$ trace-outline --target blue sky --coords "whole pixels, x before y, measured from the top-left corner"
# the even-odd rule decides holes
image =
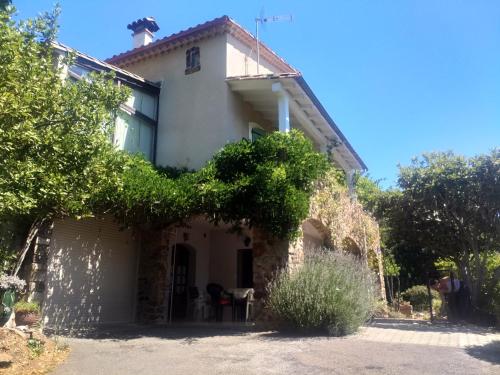
[[[130,21],[146,16],[155,16],[160,27],[157,37],[161,37],[225,14],[252,32],[255,28],[254,19],[263,9],[266,15],[293,14],[294,22],[269,24],[261,34],[262,40],[303,73],[306,80],[368,166],[371,177],[384,180],[382,186],[394,185],[397,175],[397,163],[408,164],[412,158],[424,152],[452,150],[469,156],[487,152],[500,144],[500,1],[464,0],[323,1],[284,0],[243,2],[234,0],[204,1],[126,0],[88,1],[60,0],[62,7],[60,41],[99,58],[105,58],[129,49],[131,44],[130,31],[125,28]],[[54,1],[13,0],[22,19],[52,8]]]

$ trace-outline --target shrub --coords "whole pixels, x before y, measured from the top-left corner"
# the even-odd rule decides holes
[[[14,306],[14,311],[20,313],[38,313],[40,312],[40,308],[38,303],[34,302],[18,301]]]
[[[267,306],[280,322],[291,328],[302,330],[322,331],[336,336],[348,334],[356,331],[372,314],[376,300],[376,286],[374,277],[367,265],[351,255],[325,250],[320,250],[308,255],[302,267],[292,272],[281,271],[269,287],[269,295]]]
[[[427,286],[423,285],[417,285],[412,287],[401,293],[403,300],[410,302],[413,307],[414,311],[423,311],[428,310],[429,306],[428,301],[428,293]],[[431,289],[433,309],[435,313],[439,312],[441,305],[441,299],[439,293],[436,291]]]

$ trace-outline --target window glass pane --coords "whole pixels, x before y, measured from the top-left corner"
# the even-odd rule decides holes
[[[129,115],[121,110],[116,121],[114,143],[118,149],[125,150],[133,154],[136,153],[142,153],[148,160],[152,160],[152,154],[154,135],[154,127],[136,117]]]
[[[251,135],[251,140],[254,141],[266,135],[267,134],[264,130],[257,128],[252,128]]]
[[[142,93],[142,98],[141,107],[137,109],[143,114],[147,116],[152,119],[156,120],[156,97],[146,94]]]
[[[156,121],[156,97],[142,92],[137,90],[133,90],[132,95],[126,100],[126,105],[138,111],[152,119]]]
[[[118,149],[123,150],[125,145],[125,141],[127,134],[128,125],[127,123],[126,114],[120,111],[117,117],[116,122],[114,138],[114,144]]]
[[[141,93],[135,90],[132,90],[132,92],[130,96],[125,103],[128,106],[132,108],[137,109],[138,106],[140,106],[141,98]]]
[[[135,153],[139,152],[139,141],[140,141],[139,137],[140,133],[139,126],[140,126],[136,118],[132,117],[133,116],[128,116],[127,122],[128,126],[127,133],[125,138],[124,149],[131,153]]]
[[[140,129],[140,135],[139,150],[148,160],[152,160],[152,152],[154,133],[153,127],[146,123],[142,123]]]
[[[78,65],[71,65],[70,67],[69,65],[68,71],[69,75],[74,78],[79,79],[86,77],[90,72],[90,70],[85,68]]]
[[[200,64],[200,59],[199,48],[196,48],[194,49],[193,50],[192,67],[198,67]]]

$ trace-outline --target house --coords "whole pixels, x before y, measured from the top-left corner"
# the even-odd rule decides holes
[[[229,17],[224,16],[154,41],[154,33],[160,29],[153,18],[142,18],[127,26],[133,33],[131,50],[112,57],[104,62],[78,52],[75,65],[67,68],[67,74],[77,80],[91,70],[114,70],[119,81],[133,89],[133,95],[122,107],[113,141],[118,147],[133,152],[141,152],[156,165],[199,168],[226,144],[246,138],[252,140],[273,131],[288,132],[292,127],[302,130],[319,151],[325,152],[332,144],[336,144],[335,163],[350,176],[357,170],[365,170],[366,166],[327,112],[299,72],[262,43],[256,56],[256,38]],[[257,299],[262,296],[269,277],[279,266],[301,263],[305,246],[321,246],[325,240],[318,221],[306,221],[302,227],[302,236],[298,244],[271,239],[260,230],[247,228],[238,234],[228,232],[229,224],[215,227],[203,218],[193,218],[189,225],[162,229],[124,229],[110,217],[94,219],[57,221],[37,238],[33,259],[29,260],[31,297],[43,301],[43,320],[47,327],[72,327],[141,321],[160,322],[188,318],[189,291],[194,287],[202,297],[207,283],[217,283],[227,288],[254,287]],[[71,49],[59,44],[58,50],[64,54]]]

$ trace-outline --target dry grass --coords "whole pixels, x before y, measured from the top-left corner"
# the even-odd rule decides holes
[[[0,328],[0,375],[33,375],[46,374],[66,358],[69,351],[67,347],[49,338],[38,332],[33,332],[33,338],[41,341],[44,350],[38,355],[28,347],[27,339],[12,330]]]

